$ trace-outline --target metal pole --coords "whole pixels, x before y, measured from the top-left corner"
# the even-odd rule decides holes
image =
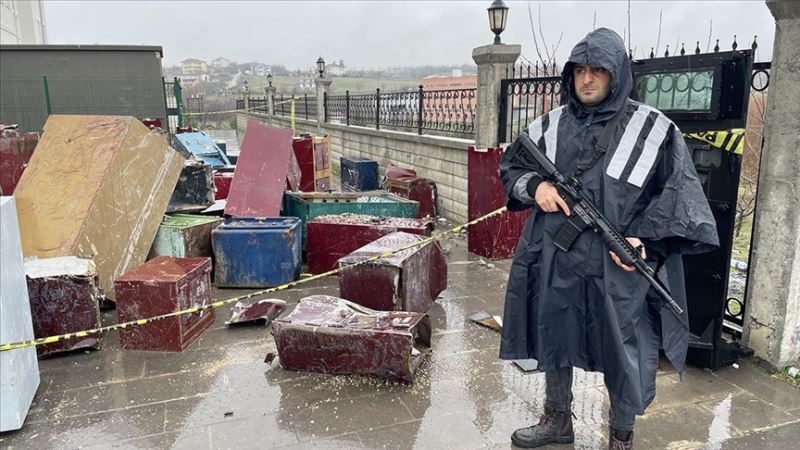
[[[418,134],[422,136],[423,122],[423,85],[419,85],[419,89],[418,93],[419,97],[418,102]]]
[[[328,121],[328,96],[327,92],[323,92],[323,102],[324,118],[324,122],[327,123]]]
[[[346,109],[345,113],[346,125],[350,126],[350,101],[349,90],[346,90],[346,99],[345,97],[346,103]]]
[[[376,88],[376,130],[380,130],[380,88]]]
[[[178,77],[174,77],[173,92],[175,97],[177,114],[178,116],[178,126],[183,128],[184,124],[183,114],[182,95],[182,89]]]
[[[308,98],[307,93],[304,93],[304,101],[305,115],[305,119],[308,119]]]
[[[43,76],[43,81],[44,91],[46,103],[47,112],[48,116],[53,113],[52,112],[52,108],[50,96],[49,91],[49,86],[48,81],[46,76]]]
[[[168,133],[170,132],[169,119],[168,105],[165,78],[161,76],[162,85],[162,89],[164,105],[164,113],[165,111],[164,122],[165,120],[164,128]]]

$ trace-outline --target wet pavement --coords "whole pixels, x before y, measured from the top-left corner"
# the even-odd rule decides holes
[[[121,351],[117,333],[108,334],[102,350],[69,354],[40,361],[41,384],[23,430],[0,435],[1,448],[140,448],[433,449],[512,448],[509,437],[513,429],[533,423],[543,409],[544,374],[524,374],[510,363],[498,360],[499,333],[467,321],[467,315],[480,309],[500,315],[510,260],[493,262],[491,267],[465,251],[465,240],[459,237],[443,244],[449,251],[449,286],[429,312],[434,328],[431,356],[421,366],[413,385],[406,386],[364,376],[332,376],[283,370],[277,358],[270,364],[264,363],[265,354],[277,351],[269,327],[251,326],[225,327],[230,307],[218,310],[216,323],[183,353]],[[772,378],[746,359],[738,369],[725,368],[713,373],[689,367],[682,383],[665,362],[657,375],[657,398],[646,414],[638,419],[635,438],[638,449],[795,449],[800,438],[800,389]],[[577,371],[574,386],[575,448],[588,449],[605,447],[608,398],[600,374]],[[274,296],[288,302],[286,314],[300,298],[314,294],[338,294],[337,279],[329,278]],[[219,290],[214,297],[227,298],[249,291]],[[106,323],[115,321],[113,311],[104,314]],[[573,448],[569,444],[546,448]]]

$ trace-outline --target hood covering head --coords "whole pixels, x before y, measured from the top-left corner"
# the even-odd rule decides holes
[[[568,104],[571,109],[582,109],[581,104],[574,92],[573,69],[575,64],[583,64],[595,67],[603,67],[611,73],[611,83],[609,96],[598,107],[597,113],[616,112],[624,105],[625,99],[629,97],[632,89],[632,77],[630,63],[622,38],[612,30],[605,28],[599,28],[586,35],[573,49],[567,62],[564,66],[561,75],[563,96],[561,104]]]

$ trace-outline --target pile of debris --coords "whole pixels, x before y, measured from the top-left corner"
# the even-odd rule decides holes
[[[305,297],[285,318],[277,319],[287,306],[282,299],[264,299],[251,303],[238,302],[227,325],[271,321],[282,367],[328,373],[367,373],[411,383],[417,367],[430,350],[431,322],[426,312],[447,285],[447,264],[439,243],[429,238],[435,226],[436,185],[408,170],[390,167],[383,183],[387,190],[379,190],[377,162],[356,158],[342,158],[342,186],[347,192],[331,192],[330,142],[327,137],[293,136],[290,130],[271,128],[253,120],[248,123],[235,166],[223,149],[203,131],[191,130],[172,136],[150,129],[133,117],[50,115],[42,134],[18,136],[11,128],[2,130],[2,192],[9,195],[0,204],[2,239],[2,317],[0,345],[38,339],[37,344],[0,352],[2,378],[2,431],[21,428],[39,382],[37,358],[78,349],[102,349],[100,309],[115,307],[118,323],[134,322],[119,329],[122,349],[144,351],[184,351],[214,322],[213,288],[266,288],[286,285],[300,278],[304,260],[311,273],[339,272],[340,298],[324,296]],[[183,313],[155,321],[150,318],[179,311]]]

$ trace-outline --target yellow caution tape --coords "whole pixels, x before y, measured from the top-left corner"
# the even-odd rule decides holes
[[[241,110],[233,109],[235,110],[220,111],[198,112],[187,113],[183,113],[183,116],[190,116],[205,115],[226,114],[238,112],[242,112],[245,110]]]
[[[719,149],[737,154],[742,154],[744,149],[745,129],[739,128],[723,131],[709,131],[687,134],[689,137],[706,142]]]
[[[226,114],[238,112],[247,112],[243,109],[236,109],[232,110],[219,111],[199,112],[194,112],[188,113],[190,112],[183,113],[183,116],[211,115],[220,114]],[[274,105],[280,105],[280,104],[292,102],[292,107],[294,111],[294,102],[302,97],[296,96],[293,97],[286,100],[274,103]]]
[[[502,207],[467,223],[455,227],[419,241],[409,244],[398,249],[316,275],[312,275],[295,281],[278,286],[243,295],[161,315],[80,331],[30,340],[4,344],[0,344],[0,352],[31,347],[59,342],[65,340],[118,330],[133,326],[139,326],[165,319],[195,313],[220,307],[237,302],[288,289],[292,287],[336,274],[344,270],[365,264],[417,247],[422,246],[450,235],[454,235],[471,226],[505,212],[508,208]]]

